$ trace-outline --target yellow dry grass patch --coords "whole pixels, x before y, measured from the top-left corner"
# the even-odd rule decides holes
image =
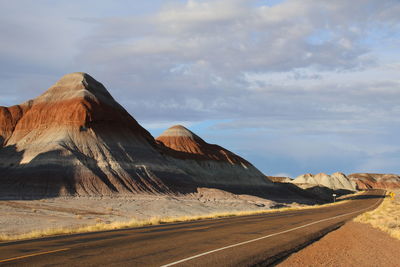
[[[372,226],[388,233],[395,238],[400,239],[400,198],[398,198],[393,200],[387,196],[382,203],[378,208],[372,211],[362,214],[354,219],[354,221],[362,223],[366,223],[372,225]]]
[[[332,206],[334,205],[343,204],[350,201],[350,200],[337,201],[339,202],[320,205],[307,206],[287,207],[276,209],[261,210],[239,211],[234,212],[212,213],[203,215],[195,216],[165,217],[156,217],[145,220],[132,219],[131,221],[122,222],[102,223],[100,222],[96,224],[87,226],[71,228],[54,228],[50,229],[33,231],[28,233],[17,235],[0,234],[0,241],[9,241],[20,240],[33,239],[51,236],[84,233],[131,228],[155,225],[192,221],[223,218],[237,216],[244,216],[280,212],[308,209],[313,209]]]

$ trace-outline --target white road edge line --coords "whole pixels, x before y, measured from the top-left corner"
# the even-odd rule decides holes
[[[199,254],[177,261],[167,264],[160,266],[163,267],[167,267],[171,266],[191,260],[197,258],[213,253],[231,248],[243,245],[264,239],[282,234],[294,231],[303,228],[316,224],[346,216],[366,210],[371,208],[379,204],[379,200],[375,203],[369,207],[356,211],[324,219],[310,223],[284,231],[272,234],[258,238],[238,243],[213,250]]]

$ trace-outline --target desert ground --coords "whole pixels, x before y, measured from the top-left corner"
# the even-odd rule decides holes
[[[148,195],[143,194],[125,198],[95,197],[77,197],[54,198],[35,200],[0,200],[0,222],[2,226],[0,230],[0,236],[13,236],[41,230],[64,228],[74,228],[102,223],[128,222],[134,219],[139,220],[148,220],[152,218],[178,217],[185,216],[195,216],[218,213],[264,210],[277,206],[282,207],[282,205],[272,201],[248,195],[235,195],[221,190],[200,188],[198,193],[184,196]]]

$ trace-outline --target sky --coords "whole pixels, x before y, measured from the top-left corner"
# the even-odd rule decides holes
[[[65,74],[73,72],[86,72],[104,84],[117,101],[124,106],[135,119],[155,136],[172,125],[183,124],[208,142],[218,144],[244,157],[267,175],[280,175],[294,177],[306,173],[361,172],[400,173],[400,141],[398,137],[400,130],[400,0],[394,0],[262,0],[183,0],[127,1],[20,0],[16,1],[0,0],[0,105],[8,106],[24,102],[41,94]]]

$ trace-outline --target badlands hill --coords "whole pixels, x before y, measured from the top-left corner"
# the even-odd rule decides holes
[[[83,196],[127,195],[138,193],[166,193],[195,192],[199,186],[226,187],[235,187],[239,190],[248,187],[272,187],[272,183],[264,178],[264,175],[248,162],[231,152],[216,145],[210,145],[182,126],[171,128],[156,140],[121,106],[113,98],[103,85],[87,74],[83,73],[73,73],[64,76],[41,96],[20,105],[9,107],[0,107],[0,197],[34,197],[70,195]]]
[[[216,185],[223,186],[267,186],[272,185],[272,182],[268,181],[262,173],[247,161],[231,152],[217,145],[207,143],[201,138],[186,128],[180,125],[176,125],[163,132],[156,140],[166,148],[166,153],[175,159],[173,163],[190,175],[195,183],[204,186]]]
[[[356,184],[348,178],[345,174],[338,172],[335,173],[331,175],[328,175],[324,173],[320,173],[316,175],[308,174],[306,174],[299,176],[295,179],[293,181],[294,184],[303,184],[316,185],[325,187],[336,190],[341,189],[353,191],[356,191]]]
[[[167,192],[171,190],[162,178],[171,176],[176,179],[186,176],[182,171],[167,162],[157,150],[157,145],[152,136],[133,119],[113,98],[101,83],[84,73],[72,73],[63,77],[39,97],[17,106],[0,108],[0,137],[2,144],[0,151],[0,191],[1,195],[47,196],[62,195],[111,195],[115,193],[150,192]]]
[[[353,173],[355,174],[350,174],[348,177],[355,183],[356,183],[358,189],[399,189],[400,187],[400,176],[395,174],[381,174],[361,173]]]

